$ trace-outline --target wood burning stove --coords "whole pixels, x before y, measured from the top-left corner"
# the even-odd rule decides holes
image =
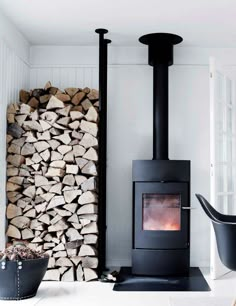
[[[133,161],[133,239],[132,262],[132,273],[140,275],[184,275],[188,274],[190,263],[190,161],[176,161],[168,159],[168,66],[173,65],[173,45],[180,43],[183,39],[175,34],[159,33],[144,35],[140,38],[140,42],[149,45],[149,63],[153,68],[153,85],[154,99],[153,108],[154,112],[153,121],[153,160],[141,160]]]

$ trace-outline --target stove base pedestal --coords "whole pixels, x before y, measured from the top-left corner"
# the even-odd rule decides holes
[[[132,249],[132,274],[136,275],[157,276],[177,275],[182,276],[188,275],[189,271],[190,261],[190,255],[189,248],[185,249],[174,249],[162,250],[140,249]]]

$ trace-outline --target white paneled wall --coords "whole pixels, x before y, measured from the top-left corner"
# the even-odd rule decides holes
[[[72,67],[57,67],[32,67],[30,73],[30,88],[40,88],[44,87],[45,83],[50,80],[53,86],[63,89],[67,87],[78,87],[82,88],[86,87],[94,88],[98,88],[98,71],[97,67],[93,66],[81,66],[70,68]]]
[[[28,88],[29,80],[29,65],[16,54],[7,44],[3,39],[0,39],[0,149],[1,147],[0,154],[0,234],[0,250],[4,245],[5,221],[5,207],[6,203],[5,190],[6,173],[5,169],[6,161],[6,108],[9,103],[18,101],[19,91],[22,88]]]

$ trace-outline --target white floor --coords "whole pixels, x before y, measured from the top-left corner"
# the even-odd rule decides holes
[[[215,281],[209,279],[209,274],[206,270],[202,270],[212,290],[209,292],[118,292],[112,291],[113,284],[103,283],[98,282],[82,283],[76,282],[72,283],[52,282],[42,282],[36,297],[27,300],[17,301],[0,301],[0,306],[8,305],[43,306],[60,306],[64,305],[69,306],[75,305],[86,306],[142,306],[224,306],[233,306],[236,299],[236,273],[231,272],[220,279]]]

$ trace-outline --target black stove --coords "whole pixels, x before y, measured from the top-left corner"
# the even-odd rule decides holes
[[[132,273],[136,275],[160,276],[169,275],[188,275],[190,266],[190,161],[182,160],[169,160],[168,153],[168,67],[173,64],[173,46],[181,42],[182,38],[174,34],[162,33],[153,33],[141,37],[140,42],[149,46],[149,65],[153,66],[153,160],[137,160],[133,161],[133,238],[132,261]]]

